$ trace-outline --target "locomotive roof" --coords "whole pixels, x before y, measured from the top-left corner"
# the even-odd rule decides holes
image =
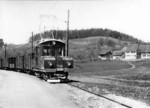
[[[65,41],[63,41],[59,39],[45,39],[41,40],[38,41],[34,42],[33,43],[34,48],[35,47],[43,43],[50,41],[55,41],[60,42],[65,44]],[[31,47],[32,43],[26,43],[28,44],[24,44],[18,45],[14,48],[18,49],[22,49],[23,48],[24,49],[26,47]]]
[[[42,39],[44,40],[36,41],[34,44],[34,46],[37,46],[43,43],[50,41],[55,41],[60,42],[65,44],[65,42],[59,39]]]

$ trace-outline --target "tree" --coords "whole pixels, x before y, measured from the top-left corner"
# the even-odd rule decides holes
[[[105,40],[103,38],[98,41],[98,45],[103,47],[105,43]]]
[[[102,47],[104,47],[105,43],[106,43],[104,39],[103,38],[99,40],[98,43],[98,54],[100,52]]]
[[[4,44],[3,39],[0,39],[0,49]]]
[[[89,54],[89,58],[91,61],[95,61],[95,57],[97,57],[98,56],[96,50],[95,49],[91,49],[90,53]]]
[[[106,40],[106,45],[108,45],[110,47],[115,47],[116,43],[114,41],[110,40]]]

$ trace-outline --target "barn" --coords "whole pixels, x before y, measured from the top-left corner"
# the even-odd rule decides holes
[[[101,48],[101,50],[100,50],[98,58],[101,60],[110,60],[112,56],[112,50],[109,48]]]
[[[118,60],[122,59],[123,53],[122,51],[113,51],[113,55],[112,53],[113,57],[113,60]]]

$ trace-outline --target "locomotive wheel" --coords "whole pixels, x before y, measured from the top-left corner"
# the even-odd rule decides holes
[[[65,72],[65,80],[69,79],[68,78],[68,72]]]
[[[43,79],[47,81],[48,77],[49,76],[45,73],[42,73],[41,75]]]
[[[54,73],[48,73],[48,79],[50,79],[54,78]]]

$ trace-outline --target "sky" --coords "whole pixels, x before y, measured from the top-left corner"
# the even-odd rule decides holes
[[[3,1],[5,0],[0,0],[0,38],[3,38],[4,42],[7,43],[20,44],[27,43],[33,31],[34,34],[41,33],[47,30],[59,29],[59,30],[68,28],[65,22],[67,19],[67,15],[68,9],[70,12],[70,20],[69,29],[76,29],[99,28],[106,28],[124,33],[147,42],[150,41],[150,0],[71,0],[73,1],[65,0],[36,0],[9,0]]]

